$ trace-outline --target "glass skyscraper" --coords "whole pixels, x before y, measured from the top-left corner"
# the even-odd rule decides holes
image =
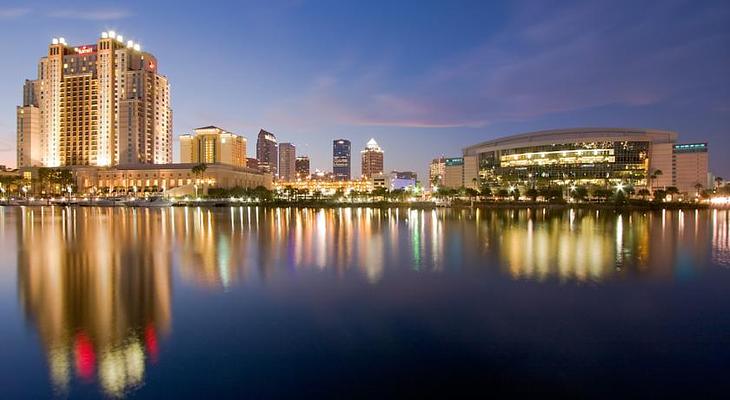
[[[333,141],[333,175],[336,180],[351,180],[351,141],[344,139],[337,139]]]

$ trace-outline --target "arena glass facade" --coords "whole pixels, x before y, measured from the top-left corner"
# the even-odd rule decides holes
[[[637,187],[648,187],[652,171],[663,168],[669,174],[671,170],[671,149],[677,138],[677,133],[667,131],[613,128],[580,128],[572,129],[543,131],[521,134],[485,142],[465,148],[463,156],[476,156],[478,160],[479,174],[481,182],[501,184],[508,182],[527,186],[578,185],[594,185],[625,184]]]

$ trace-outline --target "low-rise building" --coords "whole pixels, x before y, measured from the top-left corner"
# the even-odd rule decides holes
[[[417,179],[417,173],[410,171],[392,171],[390,175],[390,189],[393,190],[407,189],[411,189],[416,187]]]
[[[226,164],[206,164],[204,171],[196,173],[193,169],[200,164],[186,163],[177,164],[141,164],[111,167],[106,168],[89,166],[67,167],[72,172],[77,192],[83,193],[105,193],[139,191],[161,191],[166,192],[173,189],[198,185],[208,188],[222,188],[227,189],[236,187],[251,188],[262,186],[272,190],[272,175],[243,167],[237,167]],[[22,168],[23,176],[37,177],[38,168]]]
[[[363,192],[371,192],[374,188],[374,183],[372,179],[349,180],[338,180],[332,177],[332,179],[322,180],[312,179],[287,182],[277,182],[273,185],[275,190],[284,190],[289,188],[307,191],[311,193],[318,191],[324,195],[332,195],[338,190],[342,190],[345,194],[352,191]],[[383,180],[382,185],[386,185]]]

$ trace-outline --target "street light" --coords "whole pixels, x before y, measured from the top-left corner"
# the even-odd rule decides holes
[[[622,184],[624,183],[618,183],[616,186],[616,190],[618,194],[618,192],[622,192],[624,191],[624,187],[626,187]]]

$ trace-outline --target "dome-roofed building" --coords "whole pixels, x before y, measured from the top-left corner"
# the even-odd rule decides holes
[[[367,143],[365,149],[361,151],[362,161],[362,174],[364,177],[371,178],[378,175],[382,175],[384,170],[384,153],[373,137]]]
[[[661,187],[676,186],[677,172],[673,168],[676,155],[675,146],[678,136],[677,132],[651,129],[609,128],[571,128],[523,133],[482,142],[463,149],[464,159],[473,159],[476,170],[470,173],[477,174],[481,182],[508,182],[533,186],[544,185],[592,184],[596,185],[627,184],[636,187]],[[695,179],[703,183],[708,178],[699,176]],[[662,174],[654,174],[658,169]]]

